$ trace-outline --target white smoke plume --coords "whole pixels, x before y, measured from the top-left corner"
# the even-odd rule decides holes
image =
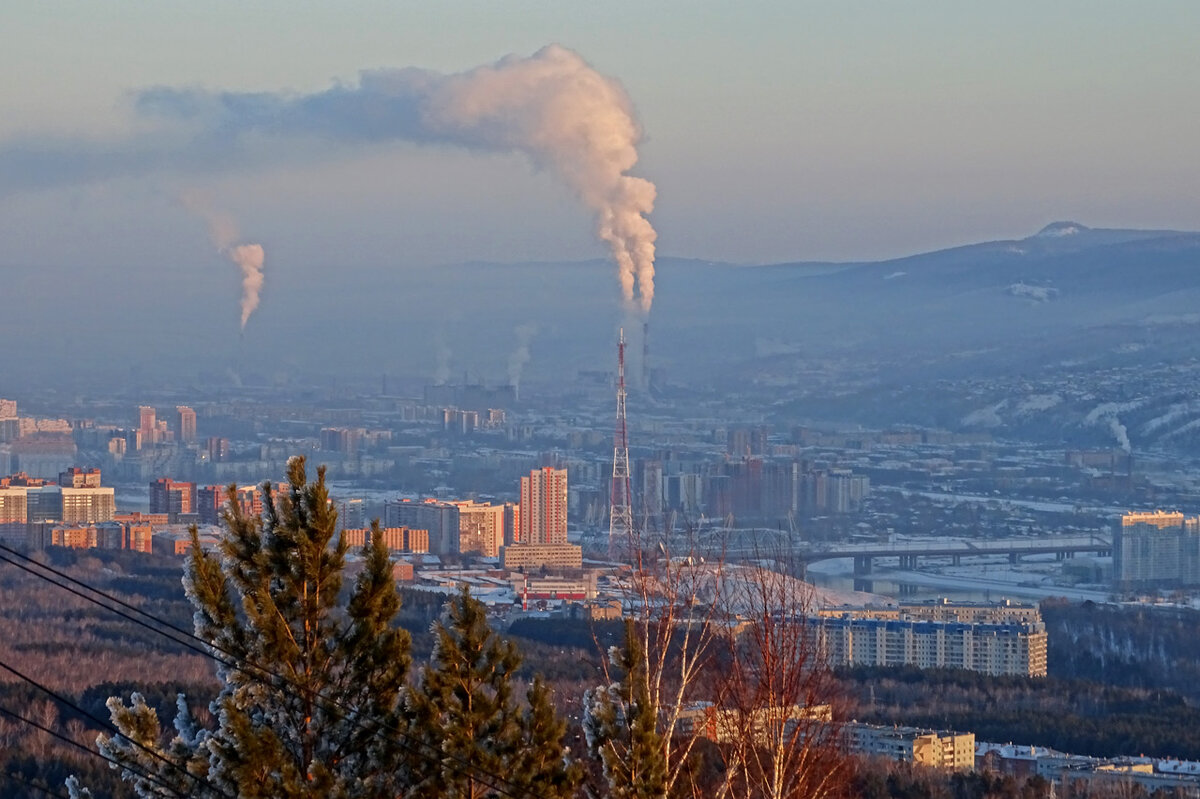
[[[255,243],[237,243],[241,238],[237,224],[229,214],[214,209],[195,195],[185,195],[181,200],[185,208],[201,217],[207,223],[210,237],[217,250],[239,268],[242,276],[241,327],[243,332],[250,316],[259,306],[264,281],[263,268],[265,255],[262,245]]]
[[[362,72],[356,84],[341,84],[317,93],[217,93],[188,89],[157,88],[139,93],[136,107],[140,113],[174,120],[173,130],[190,125],[193,138],[177,158],[182,162],[211,159],[233,164],[254,156],[239,147],[244,136],[255,141],[283,137],[319,140],[327,151],[333,145],[355,146],[401,140],[430,144],[451,144],[490,152],[520,152],[539,168],[549,169],[565,182],[595,215],[597,235],[608,244],[617,267],[622,296],[627,307],[648,314],[654,297],[655,231],[646,217],[654,207],[656,188],[650,181],[628,174],[638,161],[637,147],[642,135],[629,95],[618,82],[599,73],[574,51],[551,44],[529,57],[508,56],[495,63],[452,75],[414,68]]]
[[[531,359],[530,345],[537,332],[537,326],[531,323],[526,323],[516,327],[514,331],[517,339],[517,347],[509,357],[508,366],[508,372],[509,384],[515,388],[519,387],[524,367]]]
[[[439,334],[435,340],[435,350],[436,364],[433,379],[434,385],[445,385],[449,382],[451,374],[451,362],[452,352],[442,336]]]
[[[1131,452],[1131,444],[1127,432],[1127,428],[1120,422],[1116,416],[1110,416],[1108,420],[1109,427],[1117,441],[1118,445],[1123,451],[1127,453]]]
[[[1126,453],[1131,453],[1131,444],[1126,426],[1120,422],[1118,414],[1124,412],[1138,409],[1146,404],[1145,398],[1122,403],[1104,403],[1091,410],[1084,420],[1086,424],[1105,424],[1112,433],[1119,447]]]
[[[637,144],[641,135],[629,97],[618,83],[599,74],[575,52],[553,44],[528,58],[509,57],[495,64],[432,81],[438,88],[427,95],[425,120],[430,130],[453,135],[466,135],[490,147],[522,151],[538,165],[549,164],[596,215],[598,236],[609,244],[616,265],[623,298],[630,305],[636,300],[643,313],[648,313],[654,299],[654,266],[656,233],[646,217],[653,209],[657,190],[650,181],[626,174],[638,161]],[[428,81],[430,73],[420,73]]]

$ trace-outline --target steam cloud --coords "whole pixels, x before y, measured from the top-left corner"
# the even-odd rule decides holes
[[[537,332],[537,326],[531,323],[527,323],[514,328],[517,339],[517,347],[509,357],[508,366],[509,384],[515,388],[519,387],[524,367],[531,358],[530,345],[533,337]]]
[[[529,57],[510,56],[465,72],[448,74],[415,68],[362,71],[356,82],[309,94],[215,92],[161,86],[135,94],[136,113],[166,122],[113,144],[26,140],[0,147],[0,187],[58,184],[181,169],[245,168],[290,157],[329,154],[335,149],[399,141],[460,146],[481,151],[522,153],[538,168],[552,171],[571,188],[595,215],[597,235],[610,246],[626,308],[648,314],[654,297],[655,231],[646,217],[654,207],[656,188],[650,181],[628,174],[638,160],[637,146],[642,134],[628,94],[618,82],[597,72],[576,52],[551,44]],[[241,251],[249,294],[260,276],[253,251]]]
[[[1121,403],[1103,403],[1092,410],[1085,418],[1085,424],[1105,424],[1111,432],[1122,450],[1127,453],[1131,453],[1131,444],[1126,426],[1120,422],[1118,414],[1139,408],[1145,404],[1145,400],[1136,400],[1131,402]]]
[[[244,330],[251,314],[258,308],[264,280],[263,267],[265,254],[262,246],[256,243],[237,243],[241,238],[237,224],[229,214],[213,209],[194,196],[186,196],[181,200],[187,209],[203,218],[208,225],[210,238],[219,252],[227,257],[238,267],[242,274],[241,329]]]
[[[436,364],[433,378],[434,384],[439,386],[448,384],[451,374],[451,369],[450,365],[452,354],[451,350],[439,333],[435,341],[435,348]]]
[[[1110,429],[1117,441],[1118,445],[1123,451],[1127,453],[1131,452],[1131,444],[1127,434],[1127,429],[1125,425],[1119,422],[1116,416],[1108,417],[1108,422]]]

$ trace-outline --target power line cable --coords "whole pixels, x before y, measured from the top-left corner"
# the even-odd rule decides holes
[[[206,788],[227,799],[235,799],[231,795],[214,785],[206,779],[190,772],[184,767],[157,751],[140,743],[121,732],[111,721],[102,719],[88,711],[66,697],[61,695],[34,679],[22,673],[7,663],[0,661],[0,668],[8,672],[47,695],[57,702],[98,725],[103,729],[128,741],[136,747],[162,762]]]
[[[345,714],[345,719],[358,726],[368,728],[368,723],[358,716],[357,710],[272,670],[244,658],[133,605],[79,580],[51,566],[37,562],[28,556],[1,543],[0,553],[7,553],[146,618],[167,629],[161,629],[117,608],[106,605],[98,599],[61,583],[21,562],[0,554],[0,560],[131,622],[207,658],[257,679],[268,676],[282,685],[290,684],[317,700],[321,700]],[[384,720],[374,720],[368,731],[375,735],[387,731],[398,738],[402,748],[427,762],[444,765],[456,773],[476,780],[511,799],[526,797],[541,799],[539,795],[463,758],[445,753],[433,745],[418,740]],[[212,653],[215,649],[233,660],[227,660]],[[183,636],[186,640],[177,639],[173,633]]]
[[[102,753],[82,744],[67,736],[30,719],[26,718],[4,706],[0,706],[0,714],[31,726],[66,744],[112,764],[116,767],[127,771],[142,779],[159,786],[179,797],[188,797],[192,795],[182,792],[177,788],[159,778],[112,758],[106,756]]]

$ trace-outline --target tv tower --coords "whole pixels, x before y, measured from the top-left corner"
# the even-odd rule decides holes
[[[618,347],[618,367],[616,420],[610,506],[610,534],[609,543],[610,555],[628,550],[632,543],[633,529],[631,479],[630,474],[626,417],[625,354],[625,344],[622,327]]]

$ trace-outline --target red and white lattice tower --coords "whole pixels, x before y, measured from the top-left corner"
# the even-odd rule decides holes
[[[622,328],[618,348],[618,368],[616,421],[610,506],[610,534],[609,543],[610,553],[627,552],[633,543],[632,499],[626,416],[625,345]]]

